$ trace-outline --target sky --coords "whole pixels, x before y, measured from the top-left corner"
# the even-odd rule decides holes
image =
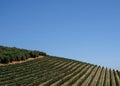
[[[29,49],[34,50],[38,50],[43,51],[50,55],[58,56],[73,59],[90,63],[118,70],[120,70],[120,1],[118,0],[0,0],[0,45]]]

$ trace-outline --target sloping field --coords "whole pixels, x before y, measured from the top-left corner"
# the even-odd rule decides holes
[[[94,65],[82,62],[72,60],[68,59],[60,58],[51,56],[47,56],[43,58],[40,58],[22,63],[20,64],[13,64],[5,66],[0,66],[0,86],[120,86],[120,71],[110,70],[109,69]]]

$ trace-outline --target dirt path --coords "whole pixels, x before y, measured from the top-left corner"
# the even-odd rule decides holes
[[[5,64],[0,64],[0,66],[5,66],[11,64],[16,64],[23,63],[28,61],[33,60],[40,58],[44,58],[46,56],[39,56],[35,58],[31,58],[33,57],[27,59],[23,61],[13,61],[9,63]]]

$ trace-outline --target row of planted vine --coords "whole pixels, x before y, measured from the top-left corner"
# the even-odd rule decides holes
[[[31,61],[28,61],[24,63],[12,65],[4,66],[0,67],[0,86],[38,86],[38,85],[41,86],[120,86],[120,72],[118,71],[109,69],[95,65],[90,64],[82,62],[71,60],[69,59],[59,58],[51,56],[47,56],[43,58],[39,58]]]

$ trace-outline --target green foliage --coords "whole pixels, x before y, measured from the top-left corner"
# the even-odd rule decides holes
[[[39,56],[40,55],[46,56],[46,53],[34,50],[35,51],[25,50],[27,49],[22,49],[14,47],[10,47],[0,46],[0,63],[8,63],[13,61],[17,61],[26,60],[28,58],[33,57],[34,58]]]
[[[46,58],[40,58],[30,61],[25,62],[20,64],[14,64],[4,66],[0,66],[0,86],[41,86],[39,85],[44,86],[120,86],[120,76],[119,78],[120,71],[118,71],[102,68],[102,70],[101,71],[101,67],[94,65],[86,63],[63,58],[58,58],[51,56],[46,56]],[[18,58],[24,59],[23,58],[24,53],[20,53],[21,57]],[[115,81],[114,82],[114,85],[111,84],[109,80],[111,77],[111,82]],[[97,76],[99,78],[94,78]],[[97,84],[97,85],[94,83],[95,81]],[[102,84],[100,83],[104,83],[104,85]],[[0,57],[1,59],[1,54]],[[7,62],[6,59],[5,61]],[[16,53],[15,55],[17,55]],[[101,75],[102,77],[100,77]],[[105,82],[104,80],[105,78]],[[103,73],[103,76],[102,75]],[[91,84],[92,83],[94,84]]]
[[[31,57],[35,57],[34,58],[39,56],[39,51],[31,51],[30,54]]]

